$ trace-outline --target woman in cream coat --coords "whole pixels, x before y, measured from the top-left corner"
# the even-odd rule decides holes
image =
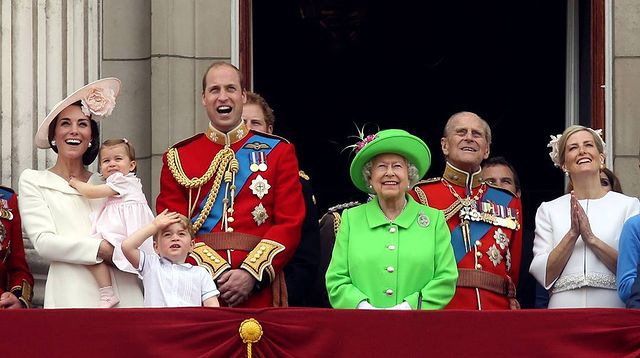
[[[601,185],[600,172],[604,167],[604,144],[599,133],[590,128],[575,125],[566,129],[561,136],[552,137],[550,155],[555,165],[561,168],[570,177],[573,191],[549,202],[542,203],[537,212],[534,245],[534,256],[529,271],[550,293],[549,308],[625,307],[616,290],[616,269],[618,257],[618,242],[624,222],[630,217],[640,212],[640,204],[638,199],[608,190]]]
[[[50,262],[45,291],[44,308],[85,308],[97,307],[99,302],[99,292],[97,283],[86,266],[111,259],[113,248],[107,241],[90,238],[91,221],[90,213],[100,207],[104,199],[88,200],[67,184],[70,177],[74,177],[89,182],[100,183],[99,175],[90,172],[85,168],[97,157],[99,142],[99,132],[96,120],[109,115],[113,108],[120,86],[120,81],[115,78],[106,78],[86,85],[56,105],[41,124],[35,138],[36,147],[43,149],[52,148],[58,155],[55,165],[47,170],[24,170],[19,179],[19,205],[24,230],[39,254]],[[120,303],[117,307],[141,307],[143,303],[142,288],[137,276],[111,268],[113,289],[120,298]]]

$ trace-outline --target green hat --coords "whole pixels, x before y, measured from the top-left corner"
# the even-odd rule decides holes
[[[423,140],[403,130],[397,129],[388,129],[366,137],[355,145],[356,154],[350,166],[350,172],[351,180],[357,188],[364,192],[369,193],[368,184],[362,174],[362,170],[365,164],[372,160],[376,155],[390,153],[402,156],[417,167],[420,179],[425,175],[431,164],[431,155],[429,149]]]

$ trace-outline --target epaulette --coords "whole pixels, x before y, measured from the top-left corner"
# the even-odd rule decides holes
[[[500,187],[492,183],[486,182],[487,181],[483,182],[488,186],[494,189],[497,189],[508,193],[515,197],[517,196],[516,193],[514,193],[507,189],[502,187]]]
[[[204,133],[199,133],[192,136],[182,140],[169,147],[168,149],[181,147],[191,142],[204,135]]]
[[[299,176],[304,179],[308,181],[310,180],[310,178],[304,171],[300,170],[299,171]]]
[[[436,182],[440,182],[441,181],[441,177],[432,177],[434,178],[430,178],[418,181],[414,186],[420,185],[423,184],[428,184]]]
[[[285,138],[274,134],[258,131],[251,129],[249,130],[255,135],[264,136],[270,138],[278,139],[283,141],[286,143],[290,143],[290,141]]]
[[[333,206],[328,209],[329,212],[334,212],[339,211],[353,207],[354,207],[361,204],[359,201],[350,201],[352,202],[343,203]]]

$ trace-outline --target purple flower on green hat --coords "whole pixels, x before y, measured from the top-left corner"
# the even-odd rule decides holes
[[[355,153],[357,153],[361,150],[369,143],[378,137],[377,136],[376,134],[369,134],[371,135],[367,135],[362,141],[356,143],[355,148]]]

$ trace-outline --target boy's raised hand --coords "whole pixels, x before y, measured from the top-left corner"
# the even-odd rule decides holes
[[[167,208],[159,214],[154,218],[153,223],[158,230],[163,230],[169,226],[180,221],[179,213],[175,212],[169,212]]]

